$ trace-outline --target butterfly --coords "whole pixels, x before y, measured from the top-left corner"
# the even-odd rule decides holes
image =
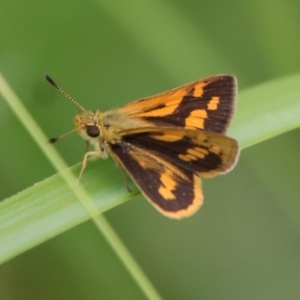
[[[196,212],[203,203],[203,196],[200,178],[212,177],[229,172],[237,163],[239,152],[237,141],[225,135],[235,110],[235,102],[237,91],[237,79],[231,75],[217,75],[193,82],[159,94],[132,102],[120,108],[104,111],[88,111],[61,89],[49,76],[45,75],[47,80],[77,106],[82,110],[74,118],[74,129],[86,142],[88,146],[92,145],[94,150],[85,152],[79,179],[86,166],[88,157],[95,156],[106,158],[110,155],[121,168],[125,169],[147,200],[159,211],[165,216],[178,219],[189,216]],[[64,135],[50,140],[53,144]]]

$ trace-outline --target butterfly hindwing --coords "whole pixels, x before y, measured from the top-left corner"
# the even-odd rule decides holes
[[[125,168],[132,179],[140,189],[142,193],[151,204],[163,214],[172,218],[178,218],[187,217],[196,212],[203,202],[203,198],[200,179],[191,172],[186,170],[179,170],[176,166],[172,165],[160,157],[145,151],[128,143],[123,142],[122,144],[109,145],[112,156]]]
[[[150,97],[138,100],[130,103],[120,109],[124,114],[133,118],[139,118],[148,122],[149,126],[162,127],[177,127],[189,129],[198,129],[220,133],[225,133],[235,109],[235,100],[237,87],[236,78],[230,75],[220,75],[193,82],[172,90]]]
[[[109,144],[109,149],[112,155],[126,170],[139,187],[148,200],[159,210],[164,214],[170,217],[177,218],[186,217],[193,213],[199,208],[203,201],[202,190],[198,176],[205,177],[211,177],[229,170],[235,165],[236,159],[238,152],[236,141],[219,134],[193,130],[187,130],[172,128],[149,128],[140,128],[118,132],[121,137],[121,142],[113,144]]]

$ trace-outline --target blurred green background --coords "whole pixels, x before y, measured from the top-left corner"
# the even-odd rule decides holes
[[[238,78],[240,90],[300,71],[300,2],[295,0],[275,1],[268,0],[240,1],[166,1],[121,0],[75,1],[0,0],[0,70],[27,108],[49,137],[64,133],[72,128],[72,118],[77,110],[44,80],[43,75],[47,72],[69,93],[85,107],[92,109],[106,109],[119,106],[133,100],[154,94],[203,77],[223,73],[235,74]],[[199,213],[188,219],[179,222],[165,218],[152,208],[141,196],[105,213],[108,219],[164,299],[300,299],[300,212],[299,164],[300,130],[298,129],[242,151],[238,167],[228,175],[204,181],[205,204]],[[12,300],[59,299],[144,299],[144,296],[107,244],[89,221],[0,266],[0,298]],[[0,97],[0,183],[0,199],[4,199],[52,175],[55,171],[6,104]],[[70,166],[81,160],[85,145],[79,137],[73,135],[57,144],[57,148]]]

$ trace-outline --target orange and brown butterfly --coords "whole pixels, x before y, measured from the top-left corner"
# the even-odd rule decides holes
[[[236,164],[239,153],[237,141],[224,135],[234,113],[237,88],[237,81],[235,77],[230,75],[221,75],[210,77],[190,83],[157,95],[132,102],[120,108],[106,111],[88,111],[62,90],[47,74],[47,80],[83,111],[74,117],[75,129],[88,145],[94,146],[94,151],[85,152],[80,177],[86,165],[88,156],[98,156],[105,158],[110,154],[118,165],[125,169],[144,195],[154,207],[167,217],[178,219],[189,216],[196,212],[203,203],[203,196],[200,177],[211,177],[229,172]],[[49,140],[53,143],[61,137]]]

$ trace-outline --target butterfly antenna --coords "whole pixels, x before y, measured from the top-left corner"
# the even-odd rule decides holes
[[[83,111],[86,111],[78,102],[69,95],[55,83],[53,79],[47,74],[45,74],[45,77],[47,81],[51,84],[60,92],[74,104],[78,107]]]
[[[49,140],[50,143],[52,144],[58,141],[59,140],[60,140],[73,133],[78,129],[76,128],[68,132],[57,137],[51,138]]]

